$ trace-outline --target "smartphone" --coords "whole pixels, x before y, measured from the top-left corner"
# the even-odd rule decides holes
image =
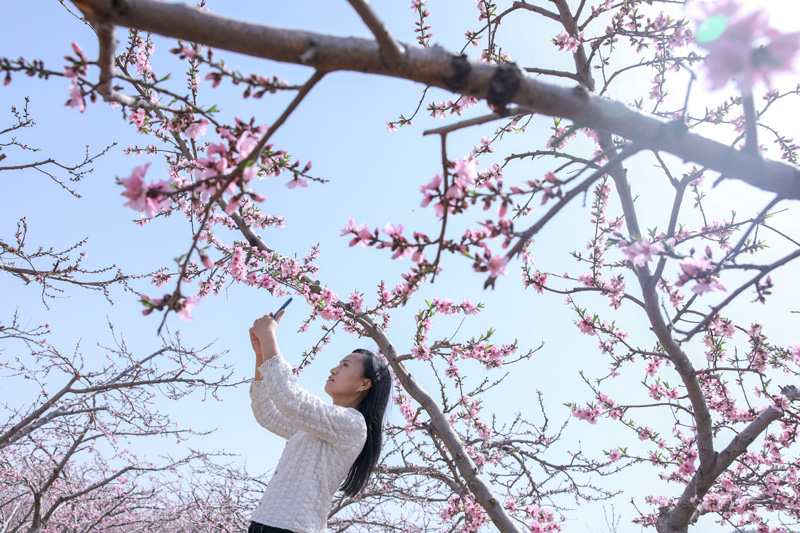
[[[276,317],[278,313],[279,313],[283,310],[291,303],[293,298],[291,296],[278,310],[278,311],[273,314],[273,317]]]

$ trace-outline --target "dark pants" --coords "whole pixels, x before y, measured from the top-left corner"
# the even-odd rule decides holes
[[[266,525],[253,521],[251,521],[249,528],[247,533],[294,533],[289,530]]]

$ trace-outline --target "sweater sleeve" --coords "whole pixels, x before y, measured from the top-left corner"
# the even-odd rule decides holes
[[[265,389],[269,397],[282,415],[297,428],[337,446],[351,446],[361,444],[366,440],[366,424],[361,413],[354,409],[329,404],[304,390],[298,385],[289,365],[279,354],[262,363],[259,370],[264,379]]]
[[[250,387],[250,394],[252,410],[257,422],[266,429],[279,436],[288,440],[299,430],[287,419],[282,415],[270,398],[266,390],[265,384],[261,381],[253,380]]]

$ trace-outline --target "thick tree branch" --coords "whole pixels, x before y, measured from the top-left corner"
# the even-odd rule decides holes
[[[472,61],[438,47],[406,50],[403,60],[393,69],[384,63],[378,42],[364,39],[338,37],[297,30],[284,30],[235,20],[208,13],[183,5],[152,0],[72,0],[84,12],[100,21],[143,30],[174,38],[188,40],[231,51],[278,61],[305,65],[327,72],[343,70],[397,77],[488,100],[500,110],[509,104],[516,104],[540,114],[570,119],[586,127],[609,132],[634,141],[644,148],[672,153],[679,157],[787,198],[800,200],[800,170],[793,165],[764,159],[688,131],[682,122],[666,122],[629,108],[622,103],[602,99],[579,87],[571,89],[550,84],[526,76],[512,64],[495,65]]]
[[[653,332],[667,355],[673,364],[685,387],[691,404],[697,438],[697,448],[700,465],[698,469],[698,476],[714,467],[716,455],[714,448],[711,413],[704,393],[700,385],[695,368],[679,343],[673,338],[671,330],[659,307],[659,300],[655,284],[650,282],[652,278],[649,267],[645,264],[642,268],[634,268],[642,293],[645,304],[645,310]],[[614,174],[616,186],[629,234],[635,238],[641,236],[638,219],[628,181],[624,171]],[[668,521],[671,529],[662,529],[658,526],[659,532],[683,531],[687,527],[690,518],[697,504],[695,500],[690,500],[691,509],[674,507],[664,510],[659,520],[659,525],[662,519]],[[688,494],[688,486],[683,495]]]
[[[691,361],[680,345],[673,337],[667,321],[659,308],[659,301],[649,268],[646,263],[642,268],[632,267],[636,275],[642,294],[646,314],[651,325],[651,329],[658,339],[661,346],[673,364],[685,387],[691,404],[697,441],[697,450],[700,463],[696,476],[701,476],[713,468],[717,455],[714,451],[711,411]],[[629,235],[636,240],[642,235],[626,169],[620,163],[614,164],[609,160],[609,173],[613,178]],[[664,509],[659,518],[658,529],[661,533],[685,530],[697,503],[696,499],[692,499],[688,502],[691,507],[678,510],[678,506]],[[586,81],[588,87],[593,88],[595,83],[582,46],[575,55],[576,70]],[[574,20],[571,16],[565,0],[552,0],[558,5],[565,27],[570,32],[570,27],[574,28]],[[600,146],[606,151],[612,150],[615,144],[608,130],[600,130],[597,135]],[[668,529],[662,529],[662,519],[669,523]],[[689,494],[688,488],[682,496]],[[682,121],[681,127],[686,128]]]
[[[348,0],[353,7],[373,34],[380,45],[381,56],[388,67],[395,68],[402,59],[405,48],[396,41],[390,34],[384,23],[379,19],[367,0]]]
[[[758,120],[754,100],[752,95],[747,95],[742,97],[742,102],[744,110],[745,126],[745,145],[744,150],[753,154],[758,154],[758,145],[757,134]]]
[[[699,502],[712,486],[719,476],[723,474],[737,458],[747,451],[748,447],[762,434],[766,431],[770,424],[778,420],[783,416],[783,412],[773,407],[768,407],[760,414],[744,429],[735,436],[724,450],[716,454],[712,469],[708,471],[698,470],[684,491],[676,505],[668,513],[664,513],[659,519],[659,527],[673,527],[663,531],[673,531],[675,527],[685,527],[693,518]],[[791,402],[800,398],[797,388],[793,386],[782,388],[782,392]]]
[[[594,91],[595,87],[595,83],[592,74],[591,65],[587,57],[584,45],[580,44],[577,50],[573,55],[573,57],[580,82],[587,87],[590,91]],[[579,31],[575,19],[572,15],[568,4],[566,0],[553,0],[556,5],[559,12],[560,21],[569,35],[577,38]]]
[[[432,396],[420,386],[402,363],[397,362],[399,355],[384,330],[366,317],[360,316],[355,319],[364,326],[383,354],[385,354],[402,386],[422,407],[431,419],[431,425],[437,437],[443,442],[477,502],[484,508],[494,524],[502,532],[520,532],[516,525],[493,493],[490,486],[479,473],[479,469],[467,452],[463,443],[448,421],[446,416]]]
[[[116,60],[116,56],[115,51],[117,43],[115,36],[115,29],[113,25],[104,21],[96,22],[88,17],[92,22],[98,37],[99,45],[99,50],[98,65],[100,68],[100,73],[98,87],[98,92],[108,101],[114,101],[127,106],[134,106],[146,103],[136,98],[126,95],[117,91],[113,88],[113,82],[116,72],[115,64]]]

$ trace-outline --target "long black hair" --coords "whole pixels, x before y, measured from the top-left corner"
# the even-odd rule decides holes
[[[371,385],[357,409],[362,413],[366,422],[367,430],[366,442],[361,452],[350,469],[340,488],[346,495],[352,497],[359,493],[366,484],[380,456],[382,445],[382,430],[383,420],[391,392],[392,384],[390,372],[386,363],[369,350],[359,348],[352,352],[363,355],[364,377],[371,380]]]

